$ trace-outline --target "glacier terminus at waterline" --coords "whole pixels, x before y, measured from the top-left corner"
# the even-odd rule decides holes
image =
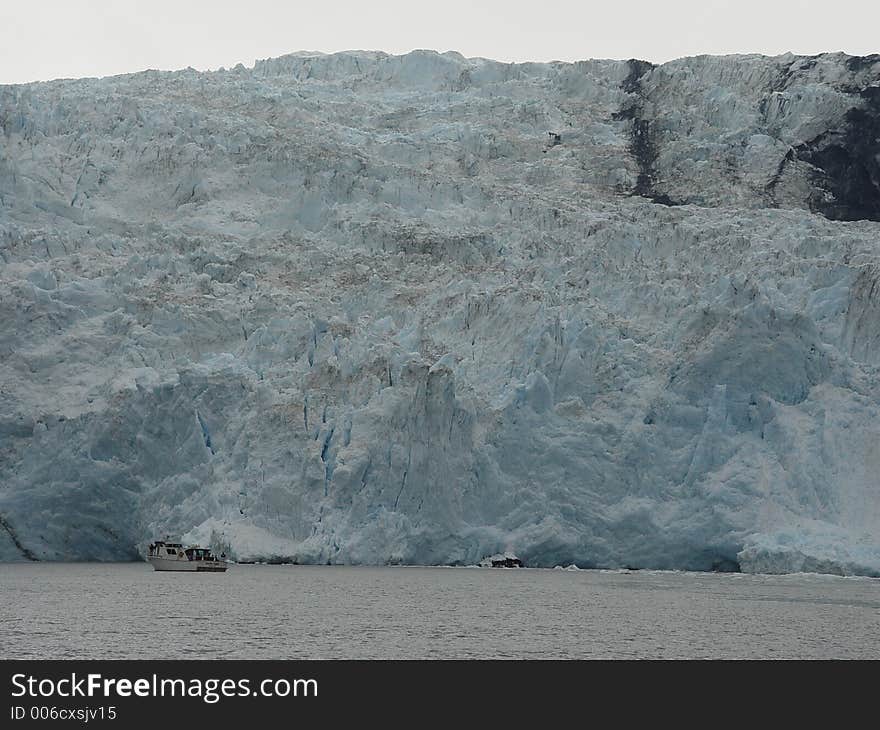
[[[693,57],[656,66],[635,60],[511,64],[418,50],[400,57],[381,53],[297,54],[214,72],[156,72],[0,87],[0,560],[105,560],[135,558],[156,535],[175,535],[245,560],[282,558],[302,563],[473,564],[489,554],[513,552],[527,565],[880,574],[880,58],[843,55]]]

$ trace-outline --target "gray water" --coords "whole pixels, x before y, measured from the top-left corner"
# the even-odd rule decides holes
[[[135,658],[778,658],[880,658],[880,580],[809,575],[767,576],[657,572],[625,572],[506,569],[323,567],[238,565],[223,574],[156,573],[146,564],[0,564],[0,658]]]

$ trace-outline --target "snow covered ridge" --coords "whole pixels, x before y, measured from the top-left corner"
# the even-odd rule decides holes
[[[655,67],[637,60],[515,65],[422,51],[398,57],[375,53],[297,54],[217,73],[157,72],[0,88],[0,560],[128,559],[155,537],[170,534],[246,559],[284,558],[299,562],[467,564],[510,550],[528,566],[880,573],[880,57],[697,57]]]

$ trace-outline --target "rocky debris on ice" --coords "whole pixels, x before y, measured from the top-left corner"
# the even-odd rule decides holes
[[[158,534],[218,546],[239,559],[311,563],[468,565],[510,548],[529,566],[880,573],[880,370],[880,58],[821,55],[695,57],[656,66],[635,60],[513,64],[421,51],[399,57],[380,53],[298,54],[215,72],[160,72],[0,87],[0,560],[115,560],[132,558]]]

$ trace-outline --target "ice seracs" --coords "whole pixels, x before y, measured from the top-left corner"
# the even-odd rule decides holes
[[[880,573],[880,378],[880,278],[878,58],[840,55],[695,57],[656,66],[635,60],[513,64],[421,51],[397,57],[380,53],[296,54],[218,73],[166,72],[0,87],[0,560],[136,560],[151,537],[166,534],[247,560],[323,563],[470,565],[510,549],[528,566]]]

